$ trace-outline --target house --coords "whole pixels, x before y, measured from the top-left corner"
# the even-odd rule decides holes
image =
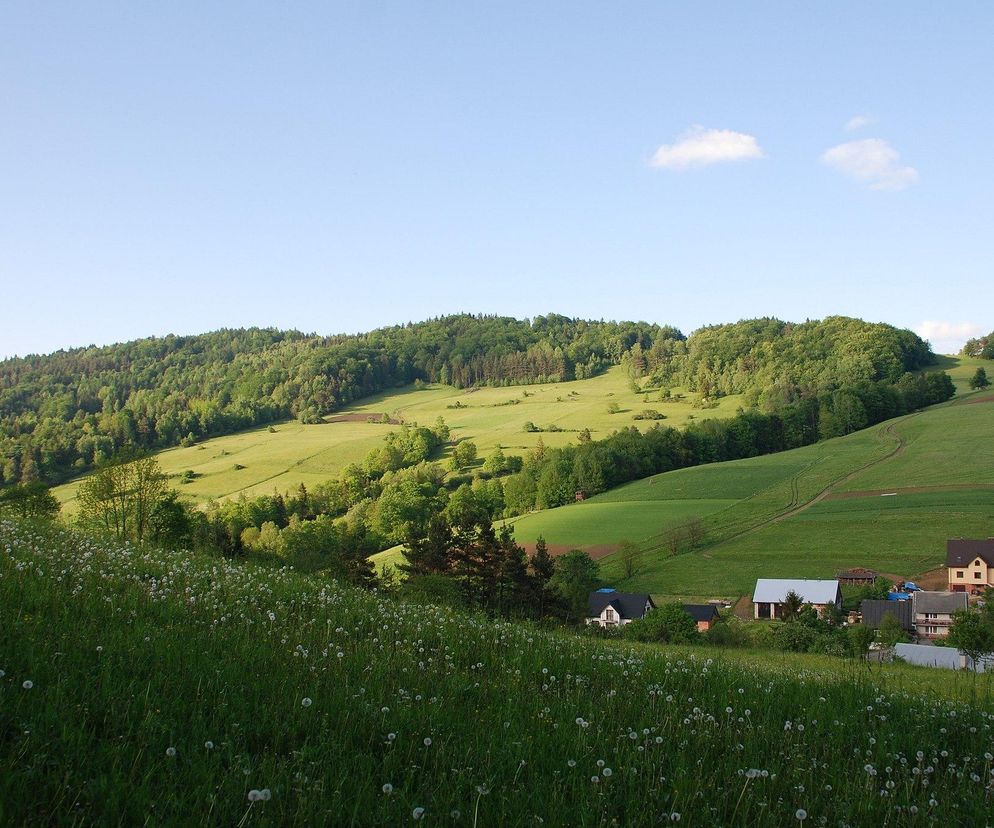
[[[856,567],[836,574],[841,585],[860,586],[872,586],[879,574],[875,571],[861,567]]]
[[[913,632],[915,628],[911,601],[906,600],[898,601],[871,599],[864,599],[859,606],[863,624],[875,630],[879,628],[885,614],[889,613],[894,616],[906,632]]]
[[[587,620],[587,624],[596,624],[602,627],[613,627],[622,626],[642,617],[656,607],[649,594],[622,593],[610,588],[604,588],[589,594],[588,601],[589,608]]]
[[[947,635],[952,621],[954,612],[967,609],[968,597],[962,592],[938,592],[920,591],[915,593],[912,600],[915,628],[919,637],[932,638]]]
[[[800,596],[804,604],[813,606],[820,616],[830,604],[841,610],[842,599],[839,580],[777,579],[758,579],[753,597],[755,619],[774,619],[782,617],[782,606],[788,594],[793,592]]]
[[[715,605],[711,604],[700,605],[698,604],[685,604],[681,606],[691,617],[695,621],[698,632],[705,632],[711,628],[711,626],[719,620],[719,614]]]
[[[983,540],[955,539],[947,540],[947,562],[949,591],[954,592],[967,592],[973,594],[982,593],[985,589],[994,585],[994,538]]]

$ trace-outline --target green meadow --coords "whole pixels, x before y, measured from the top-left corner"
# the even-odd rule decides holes
[[[904,577],[916,577],[943,564],[946,538],[994,536],[994,402],[972,402],[985,396],[967,392],[951,403],[881,424],[852,435],[779,454],[680,470],[635,482],[581,503],[525,516],[514,523],[518,542],[531,543],[540,534],[552,545],[585,548],[597,555],[626,539],[644,547],[634,575],[626,578],[623,562],[610,555],[601,561],[604,577],[619,587],[649,591],[659,597],[720,597],[732,600],[751,592],[757,577],[833,577],[839,569],[861,565]],[[706,534],[696,549],[674,553],[668,544],[669,534],[689,518],[700,518]]]
[[[741,403],[739,397],[725,397],[715,409],[695,409],[691,401],[696,395],[688,394],[683,401],[660,401],[658,392],[634,393],[624,368],[619,365],[594,378],[564,383],[461,389],[441,385],[411,386],[367,398],[326,418],[329,422],[307,425],[292,421],[210,439],[194,446],[164,450],[157,455],[161,466],[182,493],[197,502],[286,491],[302,483],[308,486],[332,479],[349,463],[361,461],[395,427],[377,422],[385,413],[392,420],[431,426],[440,415],[450,427],[451,439],[476,442],[481,458],[500,445],[506,454],[525,454],[541,440],[549,447],[575,442],[579,430],[589,429],[594,440],[633,424],[644,429],[657,422],[678,427],[693,419],[733,416]],[[71,514],[78,480],[52,490]],[[650,407],[667,417],[663,421],[634,420],[632,416]],[[560,431],[526,432],[523,428],[528,421],[543,429],[555,425]],[[189,469],[195,476],[190,483],[180,484],[180,476]],[[620,408],[615,414],[607,411],[612,402]]]
[[[6,620],[0,633],[0,824],[132,824],[560,826],[649,825],[982,825],[989,821],[994,725],[991,676],[792,654],[626,644],[399,600],[261,564],[101,542],[62,530],[0,521],[0,602]]]

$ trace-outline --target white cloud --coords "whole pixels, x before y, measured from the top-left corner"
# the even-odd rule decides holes
[[[934,351],[941,353],[958,353],[968,339],[980,336],[984,332],[980,325],[968,322],[955,323],[946,321],[925,320],[914,329],[917,334],[931,343]]]
[[[849,119],[844,126],[845,131],[854,131],[871,124],[874,123],[875,119],[871,117],[863,115],[858,115]]]
[[[693,127],[682,135],[676,143],[660,146],[654,154],[650,162],[651,167],[679,170],[710,165],[716,163],[764,157],[763,152],[754,136],[729,130],[707,129],[699,125]]]
[[[900,165],[900,155],[883,139],[873,138],[843,143],[828,150],[819,158],[823,163],[840,171],[868,185],[872,190],[900,190],[917,183],[920,174],[913,167]]]

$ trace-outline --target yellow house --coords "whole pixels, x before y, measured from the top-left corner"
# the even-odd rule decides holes
[[[994,538],[983,540],[957,539],[947,540],[947,560],[949,591],[977,594],[981,593],[989,587],[994,587]]]

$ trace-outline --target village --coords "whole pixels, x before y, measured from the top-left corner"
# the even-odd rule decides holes
[[[807,607],[821,619],[835,618],[841,626],[863,625],[873,631],[875,639],[869,646],[869,657],[875,660],[897,658],[912,664],[953,669],[994,670],[994,657],[975,658],[944,643],[958,614],[966,612],[972,604],[982,607],[986,590],[994,588],[994,538],[984,539],[951,539],[946,542],[946,590],[924,589],[912,581],[887,579],[878,572],[861,566],[837,573],[833,579],[760,578],[755,582],[748,619],[755,623],[791,620]],[[623,593],[607,586],[589,594],[587,624],[607,629],[620,628],[658,609],[647,593]],[[680,604],[700,633],[706,633],[734,612],[729,602],[715,599],[703,604]],[[878,597],[861,597],[853,608],[845,607],[844,591],[857,595],[874,589]],[[879,640],[882,626],[901,631],[891,647]]]

